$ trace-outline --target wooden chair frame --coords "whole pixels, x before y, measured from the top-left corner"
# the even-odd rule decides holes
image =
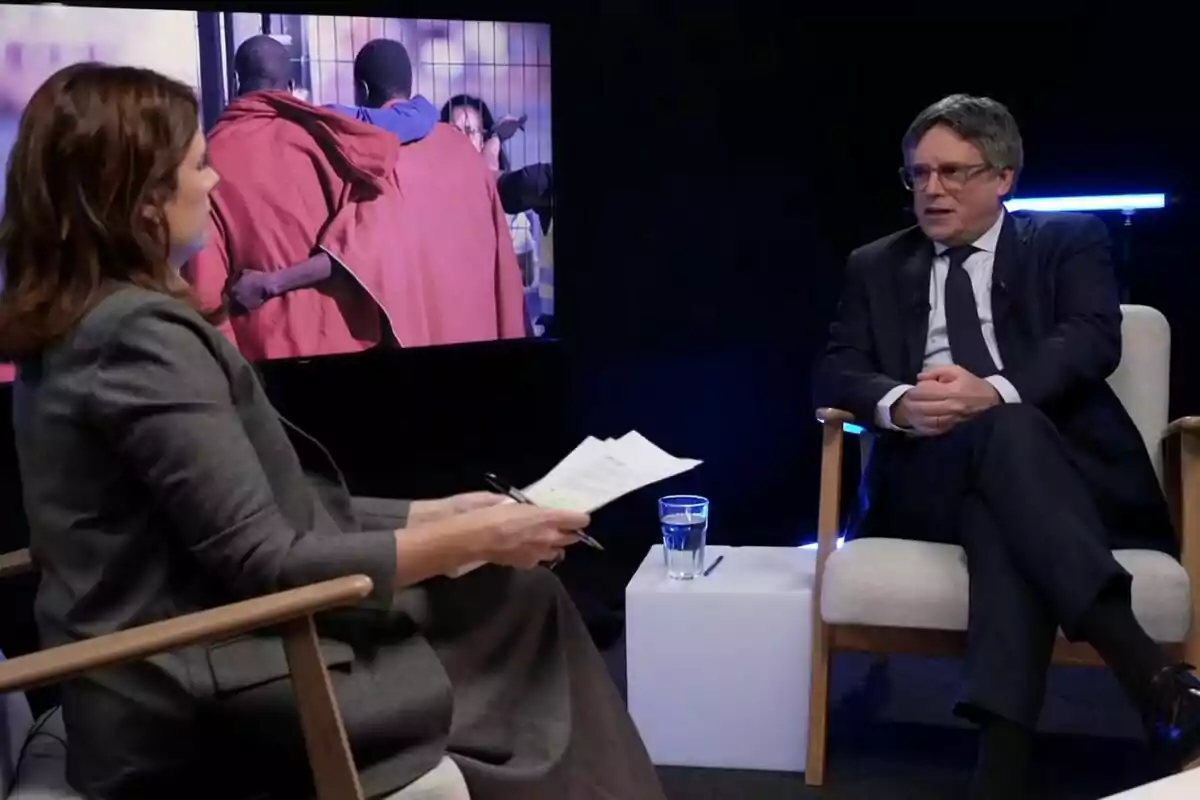
[[[825,566],[835,548],[840,525],[840,507],[845,425],[854,422],[853,414],[839,409],[823,408],[815,414],[822,430],[817,559],[812,608],[813,637],[806,780],[809,786],[823,786],[826,766],[830,667],[833,654],[840,651],[863,652],[884,656],[891,654],[907,654],[960,659],[965,651],[965,632],[959,631],[825,624],[820,606]],[[1173,657],[1194,665],[1200,663],[1200,417],[1183,417],[1169,424],[1162,438],[1179,442],[1178,470],[1164,466],[1164,475],[1181,544],[1181,562],[1191,582],[1192,623],[1184,642],[1170,647]],[[1089,645],[1058,639],[1052,660],[1055,665],[1104,666],[1104,662]]]
[[[28,690],[64,681],[95,669],[121,664],[186,646],[215,642],[262,628],[275,627],[281,629],[318,800],[363,800],[364,795],[326,668],[321,656],[313,615],[321,611],[357,604],[368,596],[374,587],[369,576],[348,576],[49,649],[0,662],[0,693]],[[27,549],[0,555],[0,578],[30,572],[35,568]]]

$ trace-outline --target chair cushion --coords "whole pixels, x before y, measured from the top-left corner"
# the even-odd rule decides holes
[[[60,708],[56,707],[41,717],[31,728],[16,776],[16,783],[6,800],[81,800],[81,796],[71,789],[66,779],[66,736]]]
[[[23,693],[0,694],[0,800],[82,800],[66,781],[66,734],[60,706],[53,708],[35,721]],[[444,756],[435,768],[386,800],[471,800],[465,780],[455,761]]]
[[[1107,378],[1109,383],[1140,432],[1161,481],[1162,475],[1162,457],[1161,438],[1168,423],[1171,349],[1171,329],[1166,317],[1156,309],[1146,306],[1122,305],[1122,353],[1119,367]]]
[[[968,615],[968,575],[964,550],[960,546],[884,538],[866,538],[847,542],[829,557],[824,575],[821,601],[823,618],[827,623],[944,630],[966,630]],[[1134,614],[1156,642],[1182,643],[1191,622],[1190,583],[1186,572],[1176,560],[1165,554],[1146,550],[1124,550],[1113,553],[1117,560],[1133,576],[1132,593]]]
[[[385,800],[471,800],[464,777],[456,764],[450,757],[443,757],[440,763],[432,770],[399,792],[390,796]]]
[[[29,727],[27,741],[14,755],[12,761],[17,767],[14,784],[8,794],[0,793],[2,800],[83,800],[70,786],[65,778],[66,762],[66,735],[60,707],[54,707]],[[435,768],[402,790],[390,796],[387,800],[471,800],[466,783],[456,763],[448,757],[444,757]],[[24,699],[23,695],[16,694],[12,696]]]
[[[4,800],[83,800],[66,782],[66,737],[60,706],[47,713],[32,726],[12,791]],[[399,792],[390,796],[387,800],[471,800],[465,781],[456,763],[448,757],[444,757],[435,768]]]
[[[28,733],[35,721],[24,693],[11,692],[0,695],[0,798],[6,798],[15,780],[15,767]],[[0,663],[5,660],[4,654],[0,651]]]

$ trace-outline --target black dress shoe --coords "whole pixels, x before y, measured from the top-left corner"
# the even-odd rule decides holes
[[[1166,749],[1171,758],[1184,770],[1200,767],[1200,679],[1193,674],[1194,667],[1185,663],[1162,669],[1153,679],[1152,690],[1158,715],[1149,720],[1153,738]]]

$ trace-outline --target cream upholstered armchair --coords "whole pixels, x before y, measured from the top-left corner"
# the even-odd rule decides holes
[[[80,800],[65,778],[67,740],[60,709],[56,707],[34,721],[24,691],[64,681],[91,670],[132,661],[188,645],[216,642],[261,628],[274,627],[281,631],[318,800],[363,800],[364,795],[318,644],[313,615],[333,608],[353,605],[369,596],[373,584],[366,575],[344,577],[5,660],[0,653],[0,800]],[[387,800],[470,800],[464,778],[453,761],[445,757],[434,769]],[[27,550],[0,555],[0,578],[27,572],[35,568]]]
[[[837,409],[821,409],[816,416],[823,427],[816,579],[814,590],[812,668],[806,783],[823,785],[826,760],[829,674],[832,653],[839,651],[962,657],[968,613],[968,576],[964,552],[958,546],[883,538],[854,540],[837,547],[844,433],[844,425],[854,422],[851,414]],[[1181,563],[1162,553],[1140,550],[1116,551],[1116,558],[1133,576],[1132,595],[1135,614],[1152,637],[1171,648],[1174,656],[1195,665],[1200,659],[1200,595],[1200,417],[1184,417],[1168,424],[1170,329],[1165,317],[1152,307],[1123,305],[1122,360],[1109,382],[1138,427],[1173,506],[1173,513],[1182,548]],[[1103,662],[1089,646],[1059,639],[1054,654],[1055,665],[1102,666]],[[1178,459],[1165,459],[1163,444],[1178,437]],[[864,463],[870,437],[863,436]]]

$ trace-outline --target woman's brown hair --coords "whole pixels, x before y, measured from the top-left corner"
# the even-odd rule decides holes
[[[190,289],[169,261],[170,238],[163,206],[175,192],[177,172],[199,128],[198,104],[193,88],[148,69],[80,62],[56,72],[35,92],[23,113],[8,165],[0,237],[3,289],[0,295],[0,355],[13,361],[37,353],[69,332],[115,281],[131,283],[194,303]]]

